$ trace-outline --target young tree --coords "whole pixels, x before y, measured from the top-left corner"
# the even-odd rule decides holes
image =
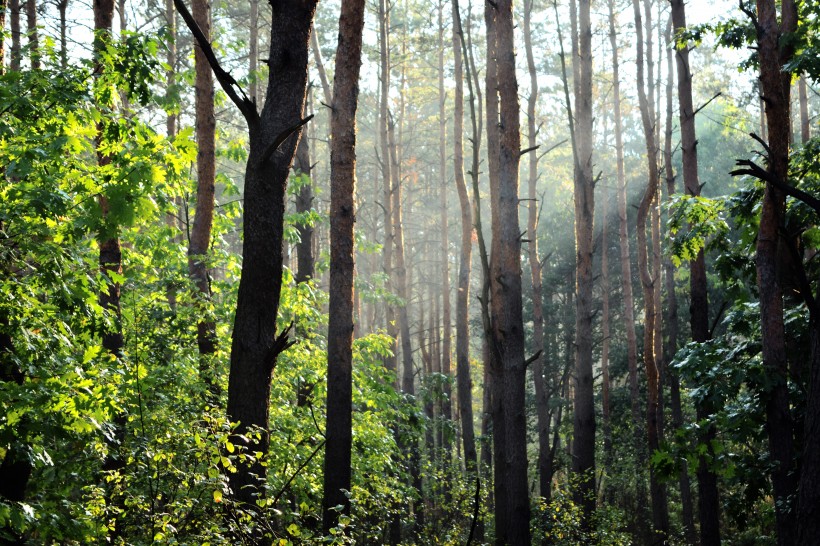
[[[210,246],[214,209],[216,166],[214,96],[214,88],[211,67],[201,46],[195,42],[194,47],[195,75],[195,96],[197,159],[197,184],[194,220],[190,233],[188,255],[189,274],[199,293],[198,297],[205,301],[211,300],[210,282],[207,266],[207,256]],[[212,318],[203,318],[197,325],[197,341],[199,352],[202,356],[213,354],[216,350],[216,324]],[[205,39],[210,41],[210,3],[206,0],[192,0],[192,14]],[[203,358],[200,364],[200,376],[214,393],[219,392],[210,364]]]
[[[275,5],[272,13],[270,47],[267,63],[270,69],[266,98],[260,113],[236,82],[220,65],[210,44],[196,23],[182,0],[174,0],[175,5],[205,54],[221,86],[246,120],[249,136],[249,151],[245,175],[243,260],[232,339],[227,412],[231,420],[239,423],[234,441],[250,451],[265,454],[269,448],[268,422],[271,379],[278,355],[289,347],[289,327],[277,334],[276,327],[282,278],[284,217],[287,178],[301,131],[307,81],[308,44],[316,0],[285,0]],[[256,499],[264,493],[257,487],[266,477],[266,468],[258,457],[250,457],[228,476],[235,500],[251,509],[257,508]]]
[[[527,63],[530,81],[530,93],[527,104],[527,120],[529,157],[528,166],[528,222],[527,226],[528,252],[532,285],[533,319],[533,346],[536,351],[542,351],[544,346],[544,327],[541,259],[538,251],[537,230],[538,205],[537,196],[538,164],[537,146],[536,109],[538,94],[537,74],[533,50],[531,22],[534,0],[527,0],[524,4],[523,28]],[[550,421],[547,391],[543,371],[544,354],[539,354],[531,364],[536,398],[536,409],[539,452],[538,459],[539,492],[541,497],[546,499],[550,497],[551,481],[551,474],[548,468],[550,448]]]
[[[699,196],[701,187],[698,176],[697,140],[695,128],[695,112],[692,95],[692,77],[689,59],[689,45],[685,43],[675,48],[676,56],[677,83],[684,186],[687,193],[694,197]],[[719,503],[716,474],[709,468],[706,457],[700,457],[697,474],[699,486],[699,511],[701,526],[701,543],[706,544],[716,544],[720,543],[719,530]],[[705,257],[702,249],[690,264],[690,318],[693,341],[703,343],[709,339],[709,319]],[[671,14],[675,37],[686,31],[685,6],[683,0],[671,0]],[[678,387],[676,375],[672,380],[673,411],[677,414],[673,419],[680,420]],[[696,407],[698,420],[707,418],[713,410],[705,402]],[[714,426],[708,426],[699,440],[709,446],[715,435]],[[686,487],[681,481],[683,496]],[[684,515],[686,515],[686,502],[684,497]],[[687,531],[690,526],[687,522]]]
[[[353,281],[354,269],[354,202],[356,154],[356,113],[358,100],[364,14],[364,0],[343,0],[339,23],[339,40],[335,64],[331,121],[331,251],[328,344],[327,414],[323,509],[323,530],[326,535],[337,525],[340,512],[336,507],[342,505],[342,513],[350,513],[350,501],[346,492],[351,490],[352,402]]]
[[[645,306],[644,337],[644,357],[647,380],[648,401],[647,414],[647,430],[649,453],[654,453],[660,446],[658,423],[660,383],[660,377],[655,352],[655,340],[658,303],[655,299],[654,283],[659,282],[658,271],[651,272],[649,260],[646,231],[646,226],[653,204],[657,197],[659,183],[658,150],[656,139],[654,102],[651,85],[647,86],[647,80],[644,74],[644,61],[652,57],[651,47],[647,47],[645,54],[643,26],[639,0],[633,0],[633,5],[636,35],[638,95],[646,147],[646,155],[648,170],[648,182],[638,209],[637,224],[638,261]],[[653,530],[660,535],[659,540],[665,540],[668,534],[668,515],[665,509],[666,504],[664,490],[654,469],[650,466],[650,493],[652,502]]]

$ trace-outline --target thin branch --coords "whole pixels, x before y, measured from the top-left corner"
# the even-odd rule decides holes
[[[225,92],[236,105],[249,123],[258,121],[259,117],[254,104],[247,96],[236,80],[222,68],[215,54],[211,45],[187,8],[183,0],[174,0],[174,4],[202,50],[217,79]]]
[[[262,157],[262,163],[264,164],[272,155],[285,141],[289,137],[312,119],[315,116],[312,114],[297,123],[281,132],[268,147],[265,151]]]

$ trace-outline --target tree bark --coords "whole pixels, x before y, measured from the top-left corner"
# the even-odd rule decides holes
[[[390,84],[389,45],[389,12],[387,8],[387,0],[379,0],[380,48],[380,78],[379,119],[380,129],[379,146],[383,191],[383,201],[382,205],[384,228],[383,259],[383,271],[388,289],[392,284],[393,274],[393,254],[394,244],[393,221],[393,188],[389,138],[389,118],[388,99]],[[397,350],[398,330],[395,323],[395,311],[392,305],[385,305],[385,324],[388,335],[394,340],[392,355],[384,358],[387,369],[397,374]],[[396,385],[400,384],[396,375]]]
[[[259,12],[259,0],[250,0],[249,29],[249,69],[250,73],[249,84],[249,98],[255,105],[259,102],[258,66],[258,34]]]
[[[695,113],[692,96],[692,76],[689,61],[689,45],[675,48],[684,187],[690,196],[700,196],[698,172],[697,141],[695,127]],[[692,326],[693,341],[704,342],[709,338],[707,282],[704,254],[702,250],[690,264],[690,318]],[[701,542],[714,544],[719,543],[719,505],[716,476],[708,468],[705,460],[701,460],[699,466]],[[691,494],[689,486],[688,473],[685,467],[681,471],[680,480],[683,514],[687,540],[691,544],[696,544],[696,539],[691,504]],[[683,423],[680,399],[680,388],[677,374],[673,372],[670,376],[673,418],[673,424],[678,429]],[[671,0],[671,14],[675,37],[686,30],[685,6],[683,0]],[[670,304],[675,303],[675,313],[677,309],[674,297],[674,280],[670,278],[671,270],[668,274]],[[706,430],[701,442],[714,436],[714,430]],[[709,414],[708,409],[698,409],[699,416]],[[674,178],[669,185],[669,194],[673,194]],[[676,348],[672,343],[672,337],[670,332],[670,345],[673,352]],[[677,320],[670,315],[670,320]]]
[[[535,351],[543,351],[544,347],[543,300],[541,263],[538,251],[537,228],[538,204],[537,200],[538,156],[535,149],[537,133],[536,122],[536,107],[538,92],[537,76],[532,44],[531,22],[533,7],[533,0],[527,0],[524,4],[523,30],[527,63],[530,81],[530,93],[527,104],[529,161],[528,162],[528,223],[527,227],[528,255],[532,283],[533,327],[533,346]],[[537,467],[540,496],[545,499],[550,498],[551,488],[551,478],[549,474],[550,430],[548,396],[543,373],[544,352],[531,363],[536,400],[536,408],[538,443],[539,448]]]
[[[21,39],[20,16],[21,11],[20,0],[9,0],[9,19],[11,39],[10,64],[11,71],[19,71],[21,64]]]
[[[472,405],[472,385],[469,355],[469,320],[470,277],[472,257],[472,238],[473,230],[471,208],[464,172],[463,141],[464,100],[463,39],[460,11],[458,0],[452,0],[453,18],[453,43],[455,88],[454,105],[454,127],[453,134],[455,182],[459,200],[461,215],[461,237],[456,304],[456,364],[458,407],[461,424],[462,439],[466,466],[469,474],[476,471],[477,460]]]
[[[798,80],[798,87],[801,129],[801,143],[804,144],[811,138],[811,130],[809,112],[808,101],[807,84],[804,76],[800,76]]]
[[[783,291],[778,278],[778,255],[782,252],[780,232],[785,211],[785,193],[767,183],[764,193],[758,232],[756,264],[760,303],[763,365],[773,383],[766,405],[766,424],[771,458],[778,545],[794,544],[797,524],[796,513],[789,500],[797,491],[793,448],[793,426],[788,397],[788,363],[785,341],[783,310]],[[783,0],[779,20],[775,0],[757,0],[757,49],[759,58],[761,93],[766,106],[766,122],[769,146],[768,169],[770,177],[788,184],[789,155],[791,75],[783,69],[794,53],[791,42],[781,38],[797,29],[797,9],[793,0]]]
[[[350,501],[345,492],[351,490],[352,406],[353,281],[354,269],[354,203],[356,151],[356,113],[358,100],[365,1],[361,0],[343,0],[339,24],[339,40],[335,64],[333,107],[331,111],[331,207],[330,216],[331,234],[330,290],[328,339],[327,413],[323,510],[323,529],[325,536],[337,525],[340,512],[334,508],[341,504],[343,513],[349,513]]]
[[[249,151],[245,175],[243,259],[232,340],[227,412],[231,421],[239,423],[233,441],[251,452],[267,453],[269,445],[268,435],[270,383],[278,355],[290,345],[287,329],[277,335],[276,324],[282,279],[285,197],[289,170],[301,132],[307,80],[308,41],[316,4],[316,0],[285,0],[273,5],[269,56],[270,75],[266,95],[275,99],[265,101],[260,115],[251,100],[246,97],[230,75],[224,71],[182,0],[174,0],[176,7],[204,50],[223,89],[245,117],[249,133]],[[256,500],[265,493],[256,486],[265,480],[266,468],[257,458],[237,462],[237,470],[228,476],[234,499],[252,510],[257,510]],[[253,428],[259,428],[259,437],[246,435]]]
[[[595,418],[592,363],[593,297],[593,273],[592,269],[594,202],[594,184],[592,168],[593,119],[592,114],[592,66],[590,4],[589,0],[580,0],[578,6],[578,56],[572,59],[578,76],[575,88],[575,133],[574,144],[576,151],[574,155],[575,234],[576,248],[576,300],[575,374],[574,405],[573,458],[572,469],[581,479],[575,494],[575,502],[584,508],[584,518],[582,524],[587,529],[591,529],[591,519],[595,509]]]
[[[68,66],[67,47],[67,11],[69,0],[58,0],[57,4],[60,22],[60,59],[61,67],[64,71]]]
[[[30,62],[32,70],[40,70],[40,63],[39,38],[37,27],[37,0],[26,0],[27,30],[29,45]]]
[[[449,380],[451,376],[451,338],[452,334],[451,319],[450,279],[449,258],[449,229],[448,218],[446,132],[447,120],[445,114],[446,92],[444,84],[444,57],[445,45],[444,38],[445,34],[443,13],[445,4],[444,0],[439,1],[439,72],[439,139],[440,155],[439,159],[440,179],[440,227],[442,235],[441,246],[442,274],[441,281],[442,285],[441,290],[442,297],[441,312],[442,327],[441,336],[441,372],[447,380],[444,384],[441,412],[443,419],[447,422],[452,421],[451,389]],[[451,449],[450,442],[443,438],[447,445],[441,445],[449,453]]]
[[[506,532],[496,537],[512,545],[530,544],[527,472],[525,394],[526,366],[525,362],[521,280],[518,179],[520,150],[519,103],[515,67],[513,9],[511,0],[500,0],[497,7],[495,33],[497,61],[497,82],[499,113],[498,177],[491,180],[492,226],[491,295],[490,299],[495,363],[501,369],[504,430],[503,460],[496,460],[497,468],[503,468],[502,474],[506,491]]]
[[[294,167],[296,172],[306,178],[302,180],[296,199],[296,213],[306,214],[311,211],[314,199],[312,185],[311,173],[312,169],[309,140],[305,134],[300,140],[296,153]],[[314,227],[308,222],[301,222],[296,226],[299,234],[299,241],[297,245],[297,271],[295,279],[297,283],[306,282],[315,277],[315,265],[313,253],[313,247]],[[306,105],[305,117],[307,117],[307,103]]]
[[[644,357],[647,380],[648,401],[647,412],[647,435],[650,455],[659,448],[658,426],[659,382],[659,373],[655,352],[655,326],[657,307],[655,296],[654,283],[659,282],[658,271],[652,272],[650,268],[647,243],[646,224],[656,197],[659,183],[658,154],[654,124],[655,115],[651,92],[653,88],[647,85],[644,74],[644,60],[652,57],[651,47],[647,47],[644,54],[644,35],[639,0],[633,0],[633,5],[636,34],[638,96],[645,139],[648,169],[648,179],[647,186],[639,206],[637,220],[638,261],[645,307],[644,336]],[[654,469],[650,467],[650,492],[652,503],[653,532],[660,536],[652,539],[666,541],[668,536],[668,515],[664,509],[666,502],[663,488],[656,475]]]
[[[188,255],[189,275],[199,293],[201,316],[208,317],[207,304],[211,298],[210,281],[207,266],[207,257],[210,244],[213,221],[215,193],[215,136],[214,85],[211,67],[200,45],[195,43],[194,48],[195,72],[195,96],[197,159],[197,187],[194,220],[190,233]],[[216,351],[216,324],[212,318],[204,318],[197,323],[197,345],[201,356],[210,355]],[[210,5],[208,0],[192,0],[192,14],[207,40],[210,40]],[[203,358],[200,362],[200,376],[214,396],[219,392],[218,383],[207,359]]]
[[[628,380],[629,384],[631,416],[633,421],[636,454],[642,453],[643,448],[638,377],[637,348],[637,337],[635,327],[633,286],[627,207],[627,198],[624,159],[623,130],[620,84],[620,71],[614,2],[610,0],[608,4],[609,18],[609,35],[612,52],[614,125],[618,187],[617,195],[619,222],[619,243],[624,319],[627,343]],[[646,510],[646,494],[643,479],[636,479],[636,503],[639,515]],[[643,467],[638,457],[636,464],[636,476],[642,476]]]

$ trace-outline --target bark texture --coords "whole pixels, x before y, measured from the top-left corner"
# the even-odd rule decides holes
[[[593,125],[592,104],[592,35],[589,0],[580,0],[578,4],[578,30],[577,43],[578,54],[573,63],[577,76],[575,88],[575,156],[574,175],[576,266],[576,308],[575,366],[573,456],[572,470],[581,479],[575,494],[575,501],[584,508],[583,525],[589,529],[596,504],[595,489],[595,437],[596,427],[594,402],[592,352],[593,346],[593,271],[592,267],[594,202],[594,184],[592,168]]]
[[[323,530],[325,535],[338,524],[340,512],[334,508],[341,504],[343,513],[349,513],[350,501],[345,492],[351,490],[352,405],[353,280],[354,272],[354,204],[356,153],[356,126],[355,119],[358,101],[365,2],[361,0],[343,0],[339,23],[339,39],[335,65],[331,122],[331,243],[330,290],[328,340],[327,420],[326,431],[323,512]]]
[[[794,431],[788,396],[788,362],[785,339],[783,311],[783,291],[778,274],[779,257],[787,244],[781,237],[785,207],[785,193],[768,183],[765,188],[758,231],[756,265],[760,303],[763,365],[774,384],[766,401],[766,424],[772,469],[778,546],[794,544],[797,525],[796,514],[791,499],[797,491],[793,445]],[[773,0],[757,0],[757,48],[759,59],[760,87],[765,109],[769,148],[768,167],[769,176],[783,183],[788,183],[790,131],[790,110],[791,75],[783,69],[794,53],[791,41],[782,39],[784,35],[793,32],[797,26],[797,8],[792,0],[780,2],[780,16],[778,21],[778,4]]]
[[[455,88],[454,107],[453,155],[455,182],[461,213],[461,234],[456,302],[456,370],[458,407],[461,424],[462,441],[467,470],[474,473],[477,469],[477,454],[475,440],[472,405],[472,385],[469,355],[469,320],[470,277],[472,256],[472,236],[473,232],[471,206],[465,178],[463,149],[464,117],[464,103],[463,34],[458,0],[453,0],[453,43]]]
[[[190,232],[188,255],[189,274],[200,299],[201,316],[208,317],[207,304],[211,297],[210,282],[207,266],[207,257],[210,244],[213,221],[215,193],[215,160],[216,156],[215,141],[214,85],[211,67],[200,45],[195,43],[194,48],[195,72],[195,100],[197,155],[197,183],[194,219]],[[201,356],[213,354],[216,350],[216,324],[212,318],[203,318],[197,325],[197,344]],[[208,0],[192,0],[192,15],[206,39],[210,40],[210,5]],[[200,376],[214,394],[218,392],[216,380],[207,358],[200,361]]]

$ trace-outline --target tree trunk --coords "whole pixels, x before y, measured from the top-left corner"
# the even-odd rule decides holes
[[[524,4],[523,29],[528,70],[530,79],[530,93],[527,104],[529,161],[528,166],[528,223],[527,227],[528,255],[532,283],[533,327],[533,347],[535,351],[543,351],[544,345],[543,303],[541,263],[538,251],[537,230],[538,207],[537,202],[538,155],[535,149],[537,132],[535,119],[538,90],[537,76],[532,44],[531,20],[533,8],[533,0],[527,0]],[[539,447],[537,469],[539,480],[539,493],[542,498],[550,498],[551,480],[547,467],[550,449],[549,399],[544,379],[543,364],[545,358],[543,352],[531,363],[536,400],[536,408],[538,443]]]
[[[461,215],[461,239],[456,304],[456,362],[458,409],[461,422],[461,429],[465,460],[468,473],[476,472],[477,459],[472,408],[472,385],[469,355],[469,314],[470,278],[472,255],[472,236],[473,232],[471,208],[464,172],[463,141],[464,98],[463,79],[463,34],[458,0],[453,0],[453,43],[455,88],[454,105],[454,129],[453,134],[455,182],[459,200]]]
[[[335,66],[333,107],[331,111],[331,195],[330,228],[331,244],[328,347],[327,412],[323,510],[323,531],[326,536],[337,525],[340,512],[334,508],[341,504],[346,515],[350,509],[350,500],[346,492],[351,490],[352,404],[353,281],[354,269],[354,212],[356,123],[355,119],[358,101],[365,2],[361,0],[343,0],[339,24],[339,38]]]
[[[20,4],[20,0],[9,0],[10,30],[11,37],[10,68],[13,71],[19,71],[21,64],[21,41],[20,12],[21,8]]]
[[[188,255],[189,274],[201,298],[200,313],[203,318],[197,325],[197,345],[201,356],[212,355],[216,350],[216,324],[207,312],[208,303],[211,297],[210,282],[207,266],[207,257],[210,244],[213,221],[215,192],[215,136],[214,85],[211,67],[201,47],[195,42],[194,48],[195,72],[195,96],[197,159],[197,190],[194,220],[190,233]],[[210,5],[208,0],[192,0],[192,14],[206,39],[210,40]],[[203,357],[200,362],[200,376],[215,397],[219,391],[218,381],[210,367],[212,363]]]
[[[441,281],[442,285],[441,290],[442,297],[441,312],[442,327],[441,336],[441,372],[447,380],[444,384],[441,412],[446,423],[452,420],[451,391],[449,379],[451,375],[451,337],[452,333],[451,322],[450,276],[449,263],[449,231],[448,218],[446,132],[447,120],[445,113],[446,90],[444,84],[444,54],[445,46],[444,37],[445,33],[443,16],[445,4],[444,0],[440,0],[439,5],[439,121],[439,138],[440,154],[439,158],[440,180],[440,227],[442,235],[441,246],[442,274]],[[449,453],[451,449],[450,442],[441,445]],[[447,438],[442,437],[443,443]]]
[[[609,35],[612,52],[613,82],[613,108],[618,187],[617,195],[619,222],[619,242],[624,318],[627,342],[628,380],[629,380],[631,417],[633,422],[636,454],[642,453],[643,448],[638,377],[637,350],[637,337],[635,327],[631,258],[628,228],[627,199],[624,159],[623,130],[620,85],[620,70],[614,5],[614,1],[610,0],[608,4],[609,18]],[[638,478],[636,482],[636,503],[639,515],[646,511],[646,494],[643,479]],[[638,456],[636,463],[636,476],[642,476],[643,466]]]
[[[594,202],[594,184],[592,168],[593,119],[592,114],[592,66],[590,4],[589,0],[580,0],[578,6],[578,33],[577,42],[578,56],[573,58],[574,73],[578,75],[575,87],[574,189],[575,205],[576,277],[576,308],[575,369],[573,450],[572,470],[580,477],[579,486],[575,493],[575,500],[584,510],[583,527],[591,529],[591,518],[595,509],[595,418],[592,359],[593,339],[593,273],[592,269]]]
[[[380,133],[379,140],[380,146],[379,150],[383,188],[383,201],[382,205],[384,226],[383,261],[383,269],[388,289],[393,278],[393,254],[394,244],[393,221],[393,188],[389,138],[389,120],[388,99],[390,84],[389,45],[389,12],[387,8],[387,0],[379,0],[380,42],[380,84],[379,115]],[[398,331],[395,322],[395,311],[392,305],[385,305],[385,325],[389,336],[397,341],[398,337]],[[394,340],[392,355],[385,358],[385,366],[389,370],[397,374],[397,346]],[[398,386],[398,374],[395,382]]]
[[[497,469],[501,468],[506,492],[506,532],[495,537],[511,545],[530,544],[527,470],[525,396],[526,367],[524,349],[520,248],[518,177],[520,150],[519,106],[517,80],[515,70],[512,0],[500,0],[497,7],[495,33],[497,61],[497,82],[499,113],[498,177],[491,180],[492,229],[491,292],[491,312],[494,359],[503,384],[501,401],[504,424],[503,460],[496,460]],[[488,95],[495,94],[490,87]]]
[[[40,70],[40,62],[39,39],[37,27],[37,4],[36,0],[26,0],[27,30],[31,68],[33,70]]]
[[[309,141],[305,135],[300,141],[296,151],[294,167],[297,172],[304,177],[300,182],[299,192],[296,197],[296,212],[300,214],[306,214],[311,211],[314,198],[312,189],[311,170],[312,170]],[[295,279],[297,283],[306,282],[314,277],[315,271],[313,252],[313,245],[314,227],[308,222],[301,222],[296,226],[299,234],[299,241],[297,245],[297,271]],[[307,104],[305,115],[307,118]]]
[[[676,48],[676,64],[684,187],[689,195],[700,196],[700,188],[698,176],[697,141],[695,127],[695,113],[692,96],[692,80],[688,44],[681,48]],[[702,250],[690,264],[690,288],[691,298],[690,311],[693,339],[701,343],[709,338],[707,284],[704,254]],[[705,543],[719,544],[718,495],[714,473],[710,472],[704,461],[700,461],[698,472],[700,495],[701,540]],[[695,544],[697,539],[695,534],[688,474],[685,467],[680,472],[680,482],[684,523],[688,543]],[[673,424],[677,429],[683,425],[678,378],[676,372],[670,375],[673,418]],[[686,30],[685,6],[683,0],[671,0],[671,14],[675,37]],[[674,280],[669,278],[672,274],[670,269],[668,276],[670,304],[674,303],[675,314],[677,309],[674,297]],[[670,358],[675,348],[670,331]],[[670,179],[669,194],[673,193],[674,179]],[[714,431],[707,430],[703,440],[710,435],[714,435]],[[673,316],[670,307],[670,321],[677,321]],[[699,413],[704,414],[702,408]]]
[[[800,76],[798,82],[799,105],[800,109],[801,133],[801,143],[804,144],[811,138],[811,132],[809,112],[808,103],[807,84],[804,76]]]
[[[268,425],[269,415],[270,383],[278,355],[289,346],[288,329],[276,335],[276,323],[282,279],[285,197],[289,170],[301,132],[307,77],[308,42],[316,1],[285,0],[274,7],[272,15],[270,50],[268,57],[270,75],[266,96],[276,100],[266,100],[260,115],[251,100],[238,92],[234,79],[221,68],[205,38],[181,0],[173,0],[203,50],[210,52],[209,59],[224,90],[240,110],[248,123],[249,149],[245,177],[243,258],[232,340],[227,412],[231,422],[239,422],[233,441],[251,452],[267,453],[269,445]],[[252,510],[257,509],[256,499],[264,494],[257,486],[266,479],[266,468],[258,458],[237,462],[237,470],[228,476],[235,500]],[[246,435],[253,428],[259,428],[259,437]]]
[[[799,481],[796,522],[797,520],[796,542],[797,546],[809,546],[815,544],[820,536],[820,319],[816,299],[812,311],[810,323],[811,366],[804,426],[804,443],[801,462],[802,466]]]
[[[797,491],[793,448],[793,426],[788,397],[788,362],[785,342],[783,308],[783,291],[778,278],[778,258],[780,249],[780,236],[785,208],[785,194],[767,183],[764,193],[758,233],[756,267],[760,301],[763,364],[773,384],[766,406],[766,424],[771,458],[778,545],[794,544],[797,519],[790,501]],[[793,56],[793,44],[781,37],[795,31],[797,24],[797,8],[792,0],[783,0],[779,22],[775,0],[757,0],[757,48],[759,59],[762,97],[766,105],[766,120],[769,147],[768,170],[770,176],[784,183],[788,183],[791,75],[782,69]]]
[[[64,70],[68,67],[67,46],[67,11],[69,0],[58,0],[57,5],[59,14],[60,26],[60,64],[62,69]]]
[[[633,5],[636,33],[638,96],[645,139],[648,169],[648,182],[638,210],[637,227],[638,261],[645,306],[644,337],[644,357],[647,380],[648,401],[647,414],[647,428],[648,444],[650,455],[659,448],[658,426],[659,376],[655,352],[655,324],[657,309],[655,298],[654,282],[659,282],[658,271],[653,275],[650,267],[647,242],[646,225],[658,190],[659,176],[657,157],[658,153],[654,124],[655,114],[653,104],[650,100],[652,87],[646,85],[644,73],[644,40],[639,0],[633,0]],[[664,509],[666,504],[663,488],[656,475],[654,469],[650,467],[650,492],[652,503],[653,533],[660,535],[657,540],[667,541],[668,531],[668,515]],[[651,47],[646,47],[646,58],[651,60],[652,54]]]
[[[259,12],[259,0],[250,0],[249,29],[249,97],[255,106],[259,102],[258,67],[258,34]]]

